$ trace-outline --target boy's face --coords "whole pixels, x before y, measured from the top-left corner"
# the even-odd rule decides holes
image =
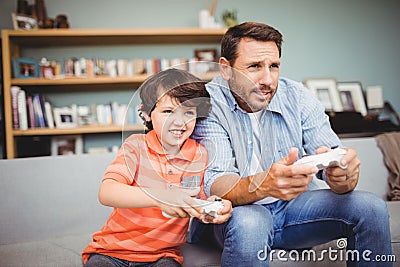
[[[196,107],[190,107],[184,106],[176,100],[167,95],[160,98],[156,105],[155,109],[151,112],[150,117],[154,129],[161,144],[168,154],[175,155],[179,152],[181,146],[184,142],[192,133],[195,127],[197,114]]]

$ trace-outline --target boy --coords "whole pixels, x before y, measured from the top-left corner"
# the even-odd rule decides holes
[[[101,230],[93,235],[93,241],[83,250],[82,257],[86,267],[95,266],[127,266],[134,261],[134,266],[182,266],[183,260],[178,247],[185,242],[190,215],[206,222],[222,223],[228,220],[231,215],[232,207],[229,201],[223,200],[224,207],[219,211],[217,218],[202,215],[202,209],[191,196],[197,196],[204,199],[203,184],[203,175],[208,161],[206,150],[195,141],[189,138],[194,129],[196,121],[206,117],[210,109],[209,96],[202,81],[188,72],[175,69],[168,69],[154,75],[145,81],[140,89],[141,106],[140,114],[150,132],[143,134],[134,134],[127,138],[114,161],[106,170],[99,192],[99,200],[103,205],[112,206],[114,210]]]

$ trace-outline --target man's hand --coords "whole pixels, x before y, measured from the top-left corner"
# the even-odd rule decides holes
[[[295,198],[304,192],[308,190],[308,186],[312,179],[312,175],[318,172],[318,168],[305,165],[292,165],[298,158],[298,149],[292,147],[288,155],[272,165],[269,171],[254,175],[249,187],[249,192],[254,192],[258,195],[260,199],[269,196],[284,200],[290,200]]]
[[[331,190],[338,194],[346,193],[354,190],[358,182],[359,176],[359,171],[360,161],[358,158],[355,150],[350,148],[346,148],[347,153],[343,157],[340,163],[341,166],[348,166],[344,169],[339,167],[335,167],[327,168],[325,172],[327,177],[326,182],[330,186]],[[319,147],[316,152],[318,154],[326,152],[330,150],[329,148],[325,147]]]

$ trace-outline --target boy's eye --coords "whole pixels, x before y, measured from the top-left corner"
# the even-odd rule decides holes
[[[169,109],[165,109],[167,110],[163,110],[162,113],[172,113],[173,111]]]
[[[194,116],[196,115],[196,112],[194,111],[186,111],[185,113],[187,114],[185,115]]]

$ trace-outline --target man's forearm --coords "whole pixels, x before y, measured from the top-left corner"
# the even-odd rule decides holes
[[[251,186],[249,185],[255,176],[263,176],[267,175],[263,172],[258,174],[254,176],[250,176],[245,178],[240,177],[237,175],[231,174],[222,176],[216,179],[211,187],[211,195],[217,195],[223,198],[231,201],[233,206],[235,206],[253,203],[265,197],[259,195],[257,190],[250,190]]]

